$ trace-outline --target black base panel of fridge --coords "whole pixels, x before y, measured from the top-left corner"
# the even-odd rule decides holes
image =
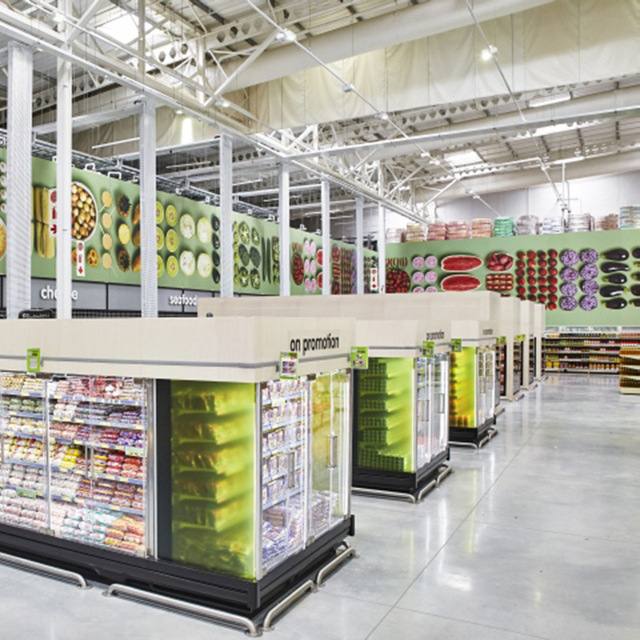
[[[335,552],[347,536],[356,533],[353,515],[322,535],[304,550],[293,556],[271,571],[261,580],[254,582],[192,568],[161,560],[139,558],[109,551],[5,525],[0,525],[0,551],[44,564],[79,573],[86,579],[106,584],[120,584],[252,618],[258,624],[272,606],[308,579],[313,579],[321,568],[335,557]]]
[[[448,447],[415,473],[379,470],[359,467],[354,467],[352,471],[352,488],[368,489],[404,493],[408,493],[416,497],[424,487],[436,477],[443,462],[450,459],[450,451]]]
[[[449,426],[449,443],[467,443],[478,444],[485,436],[487,431],[496,424],[496,417],[494,416],[488,420],[479,427],[475,428]]]

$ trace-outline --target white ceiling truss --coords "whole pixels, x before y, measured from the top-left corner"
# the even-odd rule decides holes
[[[74,63],[75,132],[81,132],[135,117],[140,93],[234,137],[236,192],[257,205],[276,211],[278,203],[270,200],[277,185],[277,162],[291,163],[292,202],[308,215],[319,213],[319,180],[326,176],[332,183],[332,199],[339,201],[360,195],[370,202],[386,202],[391,209],[413,220],[422,220],[428,205],[438,199],[473,195],[479,199],[492,188],[487,176],[502,176],[499,188],[515,187],[534,171],[560,194],[554,169],[559,164],[587,158],[594,171],[606,171],[607,163],[622,153],[635,160],[640,142],[640,74],[514,93],[495,56],[493,60],[504,81],[504,92],[464,102],[434,105],[388,113],[328,64],[342,50],[335,44],[350,30],[353,55],[374,46],[370,33],[377,33],[380,47],[413,37],[410,26],[417,16],[433,18],[421,30],[436,33],[474,24],[489,50],[492,46],[481,25],[485,19],[547,4],[555,0],[475,0],[240,0],[75,0],[71,15],[62,15],[55,0],[10,0],[0,5],[0,65],[6,65],[6,43],[13,38],[34,46],[34,112],[37,133],[46,137],[55,134],[56,56],[62,56]],[[297,65],[324,67],[342,87],[343,91],[357,97],[374,115],[308,125],[297,129],[275,129],[260,121],[246,99],[238,98],[237,90],[269,67],[271,75],[286,73]],[[219,185],[215,138],[158,151],[159,173],[213,190]],[[531,103],[541,96],[568,96],[565,102],[544,108]],[[476,162],[451,161],[451,154],[466,150],[476,153]],[[6,99],[6,78],[0,78],[0,100]],[[380,31],[380,25],[405,25],[406,33],[397,28]],[[135,164],[135,153],[123,158]],[[0,122],[5,111],[0,101]]]

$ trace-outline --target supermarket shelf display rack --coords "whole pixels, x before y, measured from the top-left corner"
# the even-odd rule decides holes
[[[497,316],[498,320],[497,332],[500,337],[504,339],[505,345],[503,356],[502,374],[504,377],[504,381],[502,398],[509,401],[515,401],[524,397],[521,389],[523,381],[523,367],[524,345],[525,336],[521,333],[521,323],[520,318],[523,311],[522,301],[516,298],[508,296],[509,297],[500,297]]]
[[[367,349],[367,368],[354,370],[352,487],[357,492],[419,501],[429,490],[438,485],[450,470],[448,438],[449,380],[449,329],[447,323],[429,319],[424,312],[425,300],[408,294],[404,296],[357,296],[269,301],[252,299],[209,299],[200,301],[199,314],[213,313],[214,317],[228,315],[281,314],[296,315],[302,318],[341,314],[355,319],[356,345]]]
[[[296,318],[217,318],[213,319],[21,320],[7,320],[0,341],[0,446],[0,552],[110,584],[109,594],[125,593],[241,625],[254,635],[284,609],[285,605],[322,580],[325,572],[354,553],[345,539],[355,531],[350,506],[351,421],[349,351],[354,339],[354,322],[341,318],[306,319],[302,326]],[[295,357],[286,357],[297,340],[309,348]],[[27,350],[35,346],[41,351],[26,361]],[[26,373],[26,364],[41,369],[36,373]],[[117,340],[99,339],[95,336],[117,336]]]

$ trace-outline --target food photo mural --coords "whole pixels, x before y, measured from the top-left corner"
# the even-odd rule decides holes
[[[138,185],[94,172],[72,168],[72,247],[73,279],[78,280],[135,285],[140,284],[140,198]],[[173,194],[156,192],[156,238],[158,286],[168,288],[219,291],[221,276],[220,212],[218,207]],[[248,295],[278,295],[280,288],[280,262],[279,227],[276,223],[233,212],[234,292]],[[55,279],[57,220],[56,164],[50,161],[33,158],[32,217],[32,276]],[[322,292],[323,256],[320,236],[291,229],[291,285],[293,294],[313,294]],[[340,259],[355,265],[355,248],[351,245],[333,240],[332,247],[338,256],[327,271],[332,279],[334,294],[355,291],[355,276],[351,268],[334,271]],[[6,273],[6,151],[0,148],[0,273]],[[364,261],[372,263],[376,253],[368,251]]]
[[[386,289],[388,293],[401,292],[429,293],[434,292],[486,290],[514,296],[546,305],[548,325],[615,325],[638,325],[637,309],[640,305],[640,230],[625,230],[543,235],[536,235],[390,244],[386,245]]]

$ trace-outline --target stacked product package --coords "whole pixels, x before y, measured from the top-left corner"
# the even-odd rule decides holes
[[[562,220],[559,218],[549,217],[545,217],[542,222],[541,231],[542,234],[559,234],[563,232]]]
[[[446,240],[455,240],[466,239],[470,238],[470,227],[468,221],[454,221],[446,224]]]
[[[538,219],[536,216],[528,215],[523,215],[518,218],[516,222],[516,235],[536,235],[538,228]]]
[[[640,229],[640,205],[636,205],[634,206],[629,206],[621,207],[620,212],[620,229]]]
[[[618,214],[614,213],[610,213],[598,219],[596,225],[596,230],[617,230],[619,227],[619,218]]]
[[[512,236],[515,234],[514,229],[514,223],[513,218],[509,217],[498,217],[494,222],[494,237],[501,237]]]
[[[583,214],[572,213],[570,212],[567,217],[567,232],[587,232],[591,230],[592,224],[592,219],[591,215],[587,213]]]
[[[386,241],[390,243],[398,243],[403,242],[404,238],[404,230],[399,228],[395,229],[386,229]]]
[[[416,224],[408,224],[405,234],[405,242],[424,242],[427,238],[427,230],[426,225]]]
[[[436,221],[428,224],[428,231],[427,240],[429,241],[446,240],[446,224],[441,221]]]
[[[472,220],[472,229],[471,233],[473,238],[489,238],[493,236],[493,223],[491,219],[485,218],[476,218]]]

